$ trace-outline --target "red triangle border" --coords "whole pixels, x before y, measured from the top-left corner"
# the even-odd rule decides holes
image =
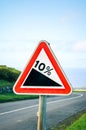
[[[38,46],[30,60],[27,65],[25,69],[21,74],[18,79],[13,88],[14,93],[18,94],[22,94],[26,95],[27,93],[27,95],[31,94],[35,95],[33,94],[38,95],[66,95],[71,93],[72,91],[72,90],[71,86],[64,73],[59,63],[53,53],[51,49],[49,44],[45,41],[41,41]],[[58,75],[63,84],[64,88],[40,88],[37,87],[33,88],[27,87],[29,88],[25,88],[25,85],[23,89],[23,87],[21,87],[26,77],[30,71],[34,63],[42,49],[44,49],[48,57],[51,62],[53,67]]]

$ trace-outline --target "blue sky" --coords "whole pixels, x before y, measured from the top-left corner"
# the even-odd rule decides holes
[[[60,63],[63,68],[86,68],[86,1],[84,0],[0,0],[0,64],[4,64],[8,66],[14,67],[22,70],[31,56],[35,48],[39,42],[41,40],[45,40],[51,43],[51,47]]]

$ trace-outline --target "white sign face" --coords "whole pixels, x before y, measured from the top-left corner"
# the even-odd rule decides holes
[[[58,87],[63,87],[63,85],[56,72],[52,64],[44,50],[45,49],[42,49],[35,62],[32,68],[34,69],[43,75],[47,78],[47,77],[52,80],[58,84]],[[53,87],[52,85],[51,87]]]
[[[54,68],[46,53],[44,49],[42,49],[40,53],[34,63],[30,71],[24,81],[23,84],[22,88],[26,87],[26,86],[31,88],[32,86],[32,88],[36,87],[43,88],[47,87],[48,88],[57,87],[64,88],[64,87]]]

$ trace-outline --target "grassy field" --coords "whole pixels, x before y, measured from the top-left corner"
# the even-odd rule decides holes
[[[81,117],[70,126],[65,130],[86,130],[86,114],[83,114]]]
[[[0,87],[6,87],[7,86],[12,87],[14,84],[14,82],[10,82],[2,79],[1,81],[0,79]]]
[[[8,102],[11,101],[15,101],[29,99],[34,99],[39,97],[36,95],[17,95],[13,93],[6,93],[4,94],[0,94],[0,103]]]
[[[20,71],[15,69],[16,68],[11,68],[4,65],[0,65],[0,87],[5,87],[10,86],[16,81],[18,77],[21,72]]]
[[[34,96],[32,95],[17,95],[12,92],[13,91],[9,92],[8,89],[9,88],[11,87],[13,90],[13,86],[16,81],[18,77],[21,72],[20,71],[15,69],[15,68],[8,67],[5,65],[0,65],[0,89],[4,89],[0,92],[0,103],[2,103],[10,101],[15,101],[19,100],[32,99],[39,97],[35,95]]]
[[[75,114],[75,115],[72,115],[72,116],[64,120],[65,121],[59,122],[59,124],[56,125],[55,127],[51,128],[51,130],[86,130],[86,109],[85,110],[83,110]],[[75,126],[75,125],[77,125]],[[80,127],[78,128],[78,127]],[[83,123],[82,123],[83,122]],[[80,128],[80,129],[79,128]]]

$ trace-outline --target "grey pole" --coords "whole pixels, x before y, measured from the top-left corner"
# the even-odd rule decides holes
[[[38,126],[37,130],[46,130],[46,96],[40,95],[39,98],[39,105],[38,118]]]

